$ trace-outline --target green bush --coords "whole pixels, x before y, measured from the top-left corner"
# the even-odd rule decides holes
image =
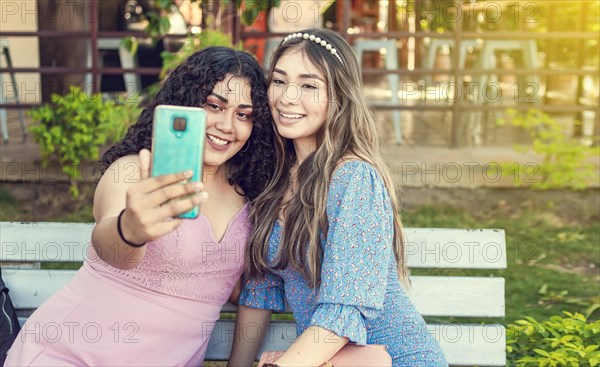
[[[554,316],[547,320],[539,322],[530,317],[515,322],[507,327],[507,348],[509,365],[513,365],[526,367],[531,366],[554,366],[591,367],[598,365],[600,361],[599,341],[600,337],[600,320],[588,321],[584,315],[578,313],[572,314],[564,311],[564,316]]]
[[[527,178],[522,183],[519,179],[514,182],[517,186],[526,183],[531,183],[531,188],[540,190],[565,188],[577,190],[585,189],[589,182],[596,182],[598,178],[598,167],[591,161],[600,154],[599,146],[585,146],[575,139],[566,136],[561,125],[547,114],[535,109],[530,109],[526,114],[513,109],[506,110],[508,118],[497,120],[498,125],[503,125],[507,123],[525,130],[533,140],[533,147],[515,147],[520,151],[532,150],[536,154],[542,157],[540,164],[527,164],[522,168],[524,172],[519,172],[520,165],[510,162],[501,163],[503,175],[517,178],[525,174]]]
[[[69,176],[71,183],[71,192],[75,198],[79,193],[77,182],[82,177],[78,167],[83,163],[99,160],[99,150],[105,144],[118,141],[124,136],[128,128],[139,116],[140,110],[137,103],[129,103],[118,104],[112,101],[103,101],[101,93],[88,96],[78,87],[72,86],[68,95],[64,96],[53,94],[51,98],[52,103],[31,110],[30,115],[37,124],[30,127],[34,139],[40,147],[43,162],[46,166],[53,159],[58,160],[62,170]]]

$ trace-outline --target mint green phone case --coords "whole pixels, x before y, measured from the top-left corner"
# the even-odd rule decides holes
[[[206,112],[201,108],[164,105],[160,105],[155,108],[153,122],[152,158],[151,175],[156,176],[175,173],[190,170],[194,172],[193,176],[189,181],[197,182],[202,180],[202,172],[205,140],[206,136]],[[199,214],[200,207],[196,206],[191,210],[178,216],[182,218],[196,218]]]

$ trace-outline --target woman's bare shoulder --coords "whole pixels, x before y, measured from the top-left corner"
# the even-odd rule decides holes
[[[119,158],[110,165],[102,175],[101,181],[108,179],[110,183],[129,183],[138,182],[140,175],[140,160],[138,155],[128,155]]]
[[[126,193],[129,188],[140,181],[140,160],[138,155],[128,155],[118,159],[109,166],[103,174],[99,181],[95,191],[93,208],[94,216],[97,222],[101,219],[110,216],[115,216],[125,207],[126,197]]]

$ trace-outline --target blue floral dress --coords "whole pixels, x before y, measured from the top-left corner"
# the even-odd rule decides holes
[[[330,184],[326,209],[329,222],[327,240],[323,245],[324,253],[320,288],[312,290],[302,275],[291,267],[281,271],[270,272],[261,279],[247,279],[244,283],[239,303],[248,307],[284,311],[286,299],[295,315],[298,336],[309,326],[315,325],[331,331],[357,344],[385,344],[393,360],[393,366],[414,366],[425,367],[448,366],[438,342],[426,331],[426,324],[399,283],[393,248],[393,215],[389,196],[382,180],[374,167],[362,161],[351,161],[342,165],[335,173]],[[277,252],[282,228],[279,222],[274,222],[269,241],[268,260],[272,262]]]

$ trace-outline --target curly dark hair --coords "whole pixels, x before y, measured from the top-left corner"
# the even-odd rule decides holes
[[[108,149],[98,163],[98,168],[102,174],[117,159],[126,155],[137,154],[142,148],[151,149],[152,133],[152,122],[154,110],[157,105],[203,106],[216,84],[224,79],[227,74],[247,79],[251,87],[251,98],[253,106],[253,127],[250,138],[241,150],[227,162],[230,168],[228,180],[230,184],[240,188],[251,201],[260,194],[271,177],[275,155],[274,144],[274,129],[267,99],[267,84],[262,69],[256,60],[248,53],[225,47],[208,47],[194,54],[176,68],[164,83],[152,103],[143,110],[137,122],[129,128],[125,138]]]

